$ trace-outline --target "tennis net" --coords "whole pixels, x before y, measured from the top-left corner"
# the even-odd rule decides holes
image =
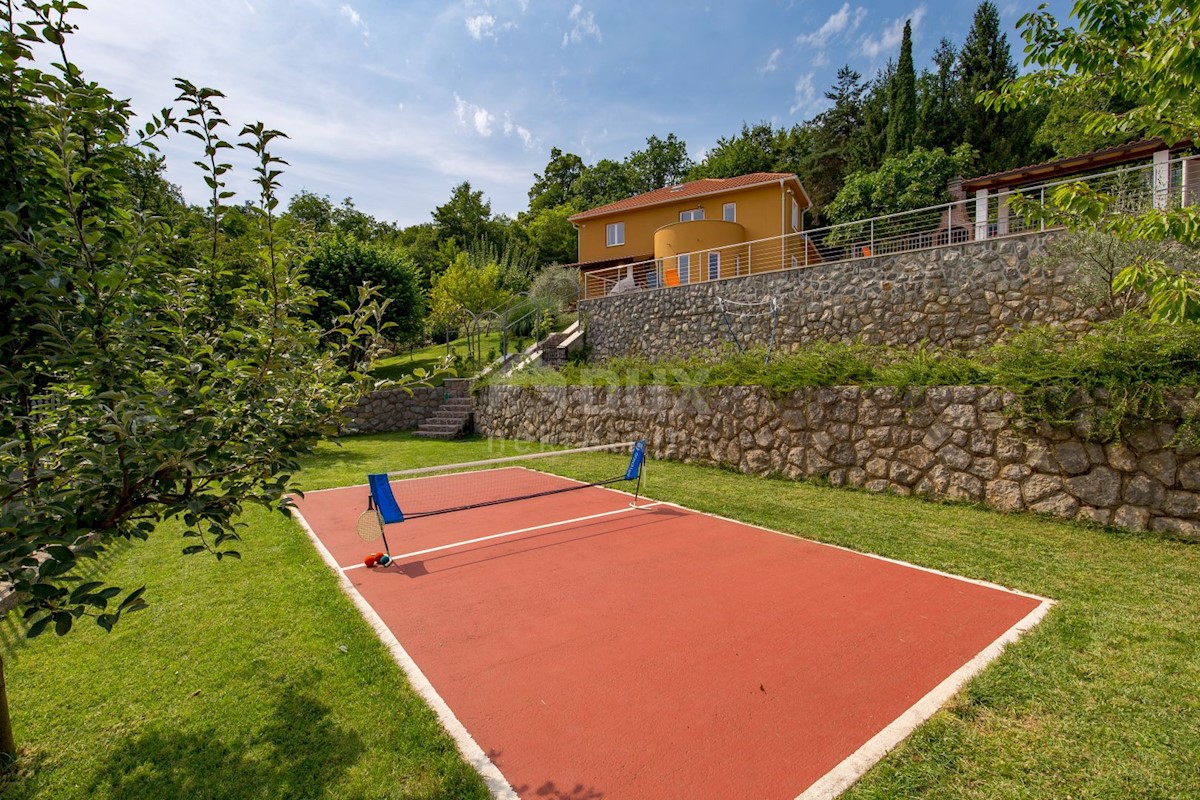
[[[640,490],[644,459],[644,441],[549,451],[441,466],[420,468],[370,476],[371,497],[385,524],[404,520],[468,510],[533,498],[564,494],[586,488],[622,484],[632,488],[636,496]],[[620,472],[593,481],[573,481],[564,487],[563,478],[545,473],[566,465],[573,456],[605,453],[621,457],[608,460],[620,465]]]

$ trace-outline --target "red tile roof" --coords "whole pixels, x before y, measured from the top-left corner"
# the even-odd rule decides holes
[[[674,202],[683,199],[720,193],[772,183],[777,183],[781,180],[795,183],[807,199],[807,194],[796,175],[789,173],[768,173],[760,172],[729,178],[707,178],[673,186],[668,186],[575,214],[569,218],[571,222],[652,206]]]

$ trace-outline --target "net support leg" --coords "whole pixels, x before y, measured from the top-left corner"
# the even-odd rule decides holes
[[[630,506],[636,509],[641,509],[649,506],[640,506],[638,502],[640,498],[640,490],[642,483],[645,467],[644,462],[639,470],[635,490],[634,499]]]

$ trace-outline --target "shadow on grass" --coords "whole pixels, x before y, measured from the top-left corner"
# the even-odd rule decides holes
[[[324,797],[363,753],[365,747],[357,733],[342,730],[330,719],[330,709],[314,698],[287,686],[282,689],[272,715],[263,729],[244,738],[212,729],[177,731],[157,726],[112,743],[112,757],[93,779],[88,796],[144,800],[184,798],[234,800]]]

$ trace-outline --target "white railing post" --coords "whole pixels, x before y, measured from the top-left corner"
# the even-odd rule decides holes
[[[1043,185],[1040,190],[1040,197],[1039,204],[1040,202],[1041,213],[1039,216],[1039,232],[1045,232],[1045,188]]]

